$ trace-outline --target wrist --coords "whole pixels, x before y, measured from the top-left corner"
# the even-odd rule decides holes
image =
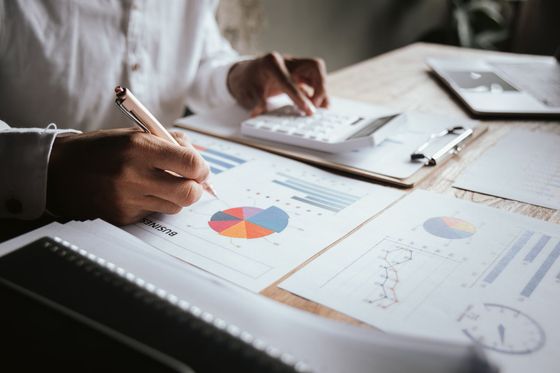
[[[227,88],[229,92],[238,103],[245,108],[249,108],[248,96],[251,89],[251,81],[250,77],[256,75],[259,57],[255,59],[240,61],[232,65],[227,76]]]

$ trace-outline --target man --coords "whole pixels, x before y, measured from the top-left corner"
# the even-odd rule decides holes
[[[208,176],[208,167],[181,133],[174,134],[182,148],[133,128],[114,105],[113,88],[117,85],[127,86],[167,126],[181,115],[186,105],[196,112],[236,102],[257,115],[266,111],[266,98],[284,92],[307,114],[312,113],[312,106],[327,107],[328,99],[325,89],[325,69],[322,60],[286,58],[275,52],[253,60],[239,56],[220,35],[214,16],[217,0],[110,0],[106,1],[78,0],[0,0],[0,218],[35,219],[46,210],[55,215],[71,218],[102,218],[117,224],[128,224],[151,212],[176,213],[200,198],[202,191],[200,184]],[[173,171],[185,178],[173,176],[163,170]]]

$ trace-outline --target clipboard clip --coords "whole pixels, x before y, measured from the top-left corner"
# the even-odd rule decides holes
[[[467,128],[463,126],[454,126],[441,131],[442,132],[431,134],[427,141],[418,147],[410,156],[411,161],[418,161],[423,160],[426,166],[433,166],[453,155],[457,154],[463,149],[463,145],[468,138],[473,135],[474,131],[472,128]],[[455,135],[451,141],[447,143],[441,148],[430,155],[425,152],[435,141],[449,135]]]
[[[126,109],[122,103],[122,99],[118,98],[114,101],[117,106],[123,113],[140,127],[142,128],[145,133],[150,133],[150,132],[147,127],[143,124],[135,114]]]

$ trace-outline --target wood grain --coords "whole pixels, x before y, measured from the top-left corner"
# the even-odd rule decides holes
[[[328,78],[328,88],[331,95],[392,107],[398,110],[412,110],[463,117],[469,117],[466,110],[431,76],[424,61],[427,57],[442,56],[456,57],[489,56],[503,53],[474,50],[423,43],[416,43],[332,73]],[[489,131],[458,156],[450,160],[416,187],[444,194],[551,222],[560,224],[560,211],[554,210],[453,188],[452,184],[468,165],[515,127],[560,134],[560,122],[548,120],[483,120],[489,127]],[[302,298],[279,288],[277,284],[310,262],[312,258],[261,293],[265,296],[288,305],[330,318],[368,327],[359,321],[326,307]],[[329,247],[315,256],[322,255]]]

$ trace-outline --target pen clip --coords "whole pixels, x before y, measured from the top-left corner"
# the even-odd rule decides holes
[[[127,110],[117,97],[115,101],[115,103],[123,113],[140,127],[142,128],[145,133],[150,133],[150,132],[146,126],[131,112]]]

